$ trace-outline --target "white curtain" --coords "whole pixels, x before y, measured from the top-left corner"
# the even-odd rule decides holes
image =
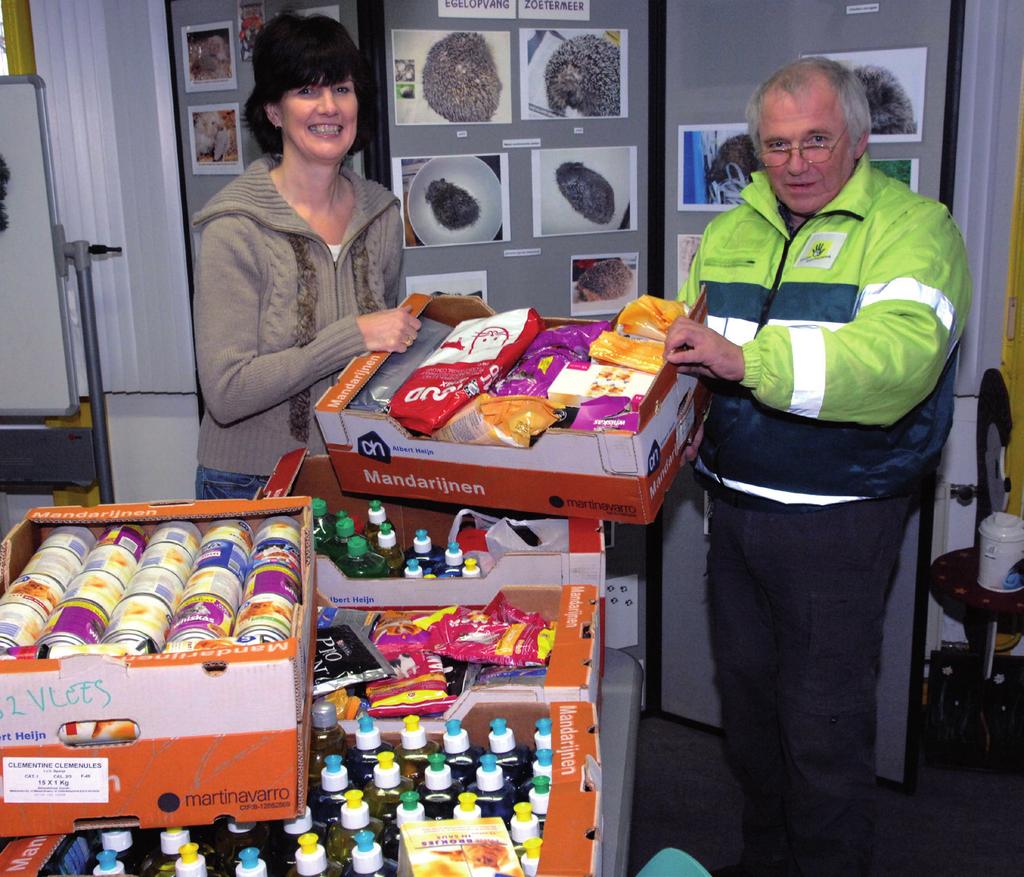
[[[104,387],[107,392],[195,393],[194,362],[164,6],[162,0],[32,0],[32,19],[37,69],[45,84],[59,217],[68,239],[125,247],[122,255],[94,258],[92,269]],[[76,286],[72,272],[69,288],[70,310],[77,329],[80,393],[86,394]]]

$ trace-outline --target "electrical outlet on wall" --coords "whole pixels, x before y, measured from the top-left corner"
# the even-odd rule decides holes
[[[627,648],[639,644],[639,580],[636,574],[606,579],[605,589],[605,646],[612,648]]]

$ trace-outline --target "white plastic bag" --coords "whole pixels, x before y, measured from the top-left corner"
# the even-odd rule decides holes
[[[493,516],[471,509],[461,509],[454,518],[448,541],[456,540],[465,520],[471,520],[476,529],[486,529],[486,545],[495,562],[506,552],[531,552],[567,553],[569,549],[568,521],[564,519],[541,519],[517,520]]]

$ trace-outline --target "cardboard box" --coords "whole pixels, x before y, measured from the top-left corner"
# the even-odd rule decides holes
[[[188,519],[204,530],[208,521],[239,516],[256,525],[270,515],[291,515],[303,521],[302,568],[305,599],[293,618],[294,638],[281,642],[237,648],[208,648],[192,652],[122,657],[83,655],[41,660],[0,660],[0,759],[5,791],[0,807],[0,836],[64,833],[103,821],[150,827],[209,823],[224,813],[245,820],[292,818],[304,808],[313,631],[316,626],[309,500],[303,497],[244,502],[226,501],[33,509],[5,538],[0,549],[0,567],[6,588],[51,529],[62,524],[85,525],[99,532],[110,523],[140,523],[148,533],[162,520]],[[60,741],[60,731],[68,722],[127,720],[137,724],[138,738],[125,742],[70,747]]]
[[[450,443],[414,436],[385,414],[347,409],[349,403],[390,354],[372,353],[354,359],[316,405],[316,414],[341,485],[348,491],[489,508],[514,509],[544,514],[606,519],[644,524],[653,521],[680,466],[685,443],[693,425],[693,378],[681,377],[671,368],[662,368],[640,406],[639,431],[588,432],[551,428],[528,449]],[[475,297],[412,295],[403,304],[414,312],[450,325],[493,312]],[[546,320],[548,327],[568,321]]]
[[[536,550],[505,553],[487,575],[478,579],[450,578],[442,581],[396,578],[374,579],[348,579],[327,557],[317,556],[317,589],[322,604],[349,608],[385,606],[420,607],[437,606],[439,600],[483,606],[502,588],[509,585],[587,583],[596,585],[603,593],[605,577],[604,534],[601,522],[583,518],[569,518],[568,522],[569,552]],[[368,498],[342,492],[328,458],[324,456],[307,457],[303,448],[282,457],[264,490],[264,495],[285,496],[289,494],[316,496],[325,499],[332,510],[343,508],[364,514]],[[447,537],[455,514],[454,508],[428,503],[409,504],[390,498],[386,501],[386,510],[402,546],[411,545],[416,528],[426,528],[439,545]]]

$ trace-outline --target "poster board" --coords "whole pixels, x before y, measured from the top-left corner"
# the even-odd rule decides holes
[[[0,77],[0,151],[9,173],[3,205],[8,225],[0,234],[0,371],[5,377],[0,382],[0,416],[27,416],[68,415],[79,408],[63,272],[62,235],[58,236],[57,216],[42,79],[35,75]]]

